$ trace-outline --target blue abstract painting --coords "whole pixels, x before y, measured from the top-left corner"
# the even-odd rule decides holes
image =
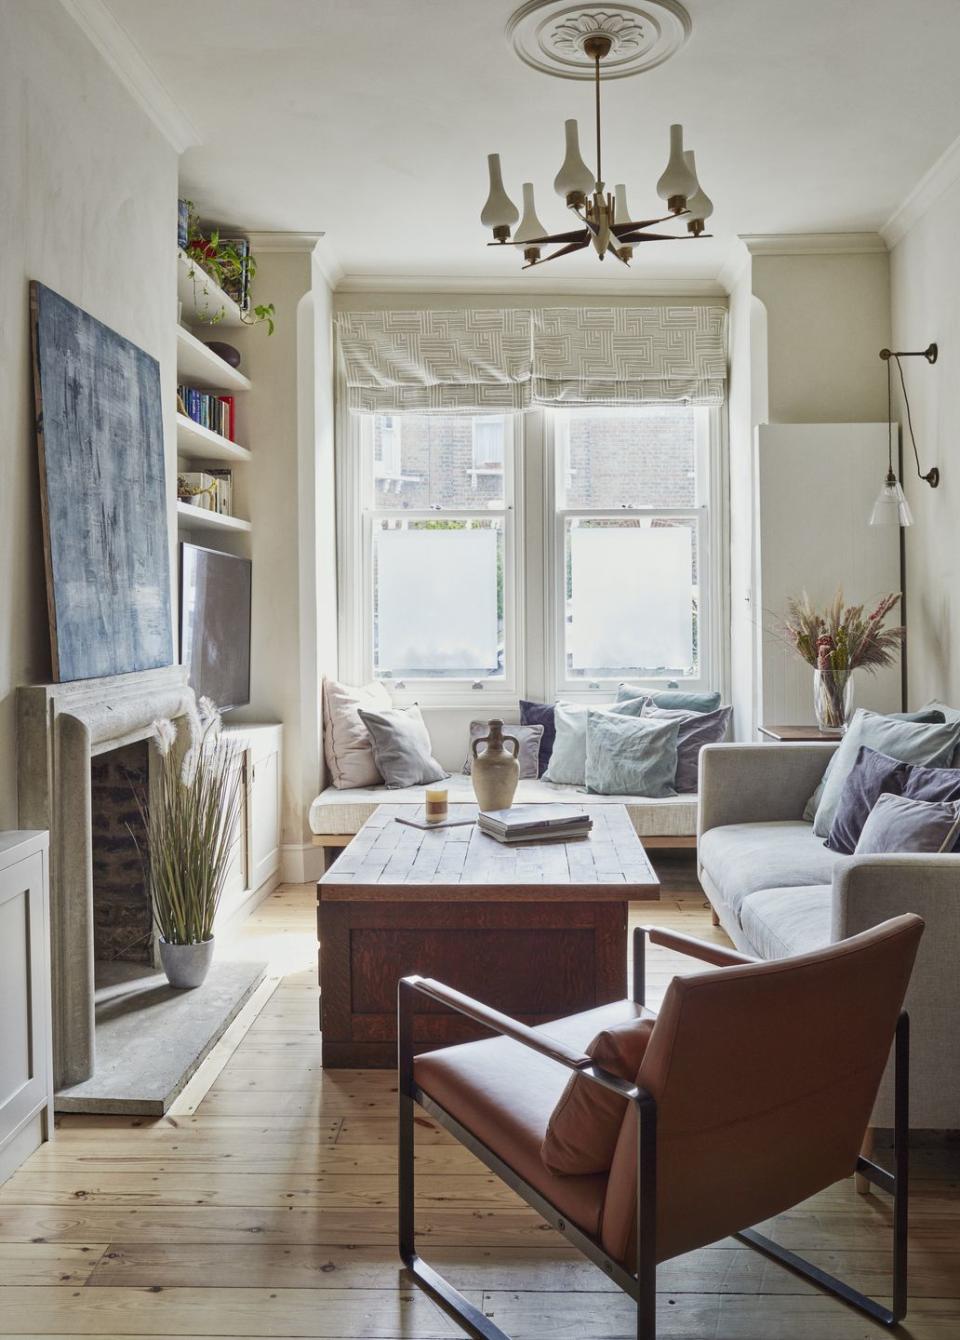
[[[170,579],[160,370],[156,359],[50,289],[36,282],[31,284],[35,392],[48,601],[54,678],[60,682],[125,673],[169,665],[173,662]]]

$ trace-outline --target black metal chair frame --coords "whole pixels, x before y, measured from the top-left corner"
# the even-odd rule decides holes
[[[476,1340],[507,1340],[511,1339],[417,1254],[415,1240],[414,1114],[417,1105],[452,1135],[636,1302],[637,1340],[656,1340],[657,1106],[648,1092],[605,1071],[584,1054],[577,1054],[515,1020],[499,1014],[433,980],[413,975],[400,980],[398,988],[399,1144],[399,1247],[401,1259],[416,1282]],[[627,1099],[637,1111],[637,1258],[633,1274],[613,1260],[594,1238],[566,1220],[554,1206],[420,1088],[414,1082],[413,1007],[418,996],[426,996],[542,1054]],[[893,1196],[893,1305],[891,1310],[751,1228],[735,1234],[737,1238],[887,1327],[895,1327],[906,1315],[907,1299],[909,1018],[905,1012],[899,1016],[895,1038],[894,1173],[890,1173],[862,1155],[857,1159],[856,1171],[870,1183]],[[644,1001],[646,930],[639,927],[634,934],[634,975],[632,1000],[641,1005]],[[695,945],[687,945],[683,950],[696,956]]]

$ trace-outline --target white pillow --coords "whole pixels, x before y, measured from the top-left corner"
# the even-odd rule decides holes
[[[358,688],[325,677],[323,689],[324,729],[324,748],[327,765],[333,786],[340,789],[380,786],[384,782],[376,765],[370,735],[359,715],[359,708],[376,712],[392,709],[392,699],[382,683],[374,682]]]
[[[543,776],[543,780],[554,784],[585,785],[588,708],[584,706],[557,702],[554,712],[556,736],[547,770]]]

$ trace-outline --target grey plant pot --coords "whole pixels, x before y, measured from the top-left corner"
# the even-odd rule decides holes
[[[176,989],[187,989],[200,987],[207,976],[212,960],[214,949],[214,937],[206,941],[184,945],[168,943],[161,938],[159,942],[161,961],[170,985]]]

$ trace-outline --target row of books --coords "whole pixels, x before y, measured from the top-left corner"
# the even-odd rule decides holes
[[[229,516],[233,516],[232,485],[232,469],[209,467],[203,470],[178,473],[178,500],[189,503],[203,510]]]
[[[218,395],[214,393],[202,391],[186,385],[182,385],[177,387],[177,395],[187,416],[195,422],[217,433],[231,441],[235,441],[235,397],[231,395]]]
[[[504,810],[479,812],[477,823],[482,832],[506,845],[587,838],[593,825],[589,815],[576,806],[540,805],[524,805]]]

